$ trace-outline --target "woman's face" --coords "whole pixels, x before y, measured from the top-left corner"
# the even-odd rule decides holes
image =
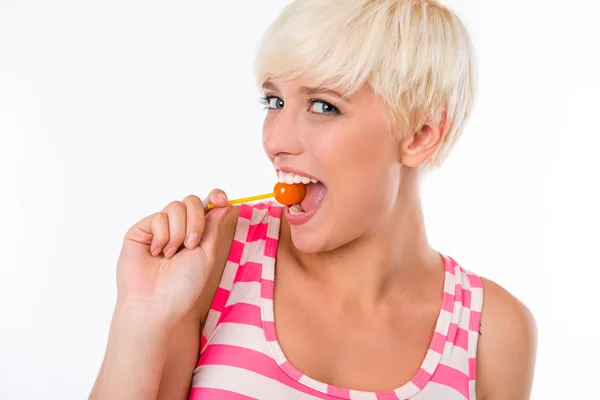
[[[286,219],[290,222],[292,239],[296,248],[302,252],[311,253],[335,249],[365,234],[383,219],[394,203],[400,183],[399,145],[390,135],[386,106],[381,98],[365,87],[346,99],[324,87],[315,88],[310,81],[301,79],[290,81],[272,79],[263,84],[267,113],[263,128],[263,142],[265,150],[276,170],[316,179],[321,183],[307,185],[307,197],[300,208],[286,207]]]

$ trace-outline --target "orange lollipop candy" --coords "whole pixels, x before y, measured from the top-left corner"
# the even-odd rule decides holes
[[[229,201],[229,204],[233,205],[274,197],[276,201],[283,205],[288,205],[290,206],[301,202],[304,198],[306,194],[305,184],[299,183],[288,184],[279,182],[275,186],[273,192],[265,194],[237,199]],[[210,202],[208,205],[208,209],[212,209],[216,206]]]
[[[304,198],[306,194],[306,189],[305,185],[301,183],[297,183],[289,184],[278,182],[274,188],[275,200],[283,205],[289,206],[300,203]]]

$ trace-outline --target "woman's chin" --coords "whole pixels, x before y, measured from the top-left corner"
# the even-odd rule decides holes
[[[306,231],[290,225],[290,230],[291,242],[295,249],[302,253],[307,254],[325,253],[330,252],[342,247],[348,243],[339,233],[335,235],[335,230],[322,226],[317,230]]]
[[[312,254],[330,251],[335,249],[335,246],[331,246],[329,241],[325,235],[318,232],[308,232],[297,229],[293,226],[291,226],[290,234],[292,243],[295,249],[304,254]]]

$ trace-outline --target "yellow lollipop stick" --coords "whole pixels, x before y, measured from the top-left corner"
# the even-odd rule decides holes
[[[270,193],[247,197],[231,200],[228,203],[231,205],[240,204],[254,201],[273,197],[276,195],[272,192]],[[211,203],[208,204],[208,209],[216,208],[215,207],[215,205]]]

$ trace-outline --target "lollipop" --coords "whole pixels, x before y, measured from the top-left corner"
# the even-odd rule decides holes
[[[306,188],[305,184],[301,183],[296,183],[290,184],[278,182],[274,188],[274,196],[276,201],[283,205],[289,206],[300,203],[304,198],[306,194]]]
[[[237,199],[229,201],[229,204],[234,205],[274,197],[277,202],[283,205],[289,206],[300,203],[304,198],[306,194],[306,188],[304,183],[294,183],[290,184],[279,182],[275,186],[273,192],[265,194]],[[216,207],[211,203],[208,206],[209,209]]]

